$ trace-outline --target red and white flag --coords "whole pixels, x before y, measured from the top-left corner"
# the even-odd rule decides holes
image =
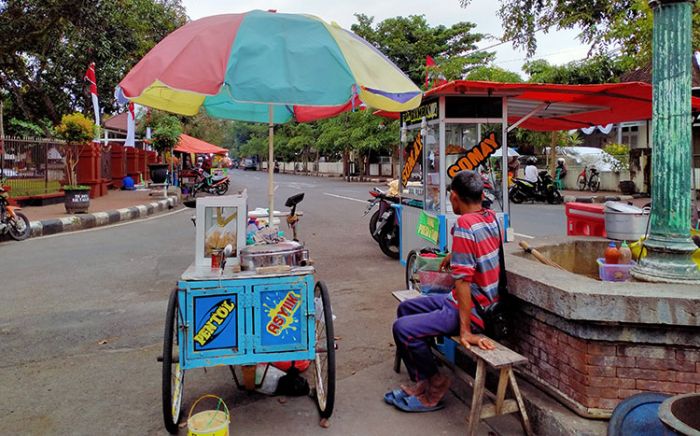
[[[134,147],[135,145],[135,118],[134,103],[129,101],[128,105],[127,126],[127,134],[125,142],[125,146]]]
[[[98,127],[100,124],[100,111],[99,107],[97,89],[95,67],[95,63],[93,62],[89,64],[89,65],[84,77],[90,84],[90,91],[92,99],[95,118],[95,123]]]
[[[438,66],[434,60],[430,55],[426,55],[426,66],[425,89],[427,90],[437,86],[440,86],[448,82],[445,77],[441,72]]]

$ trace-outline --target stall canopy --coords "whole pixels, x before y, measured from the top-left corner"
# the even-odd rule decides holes
[[[524,83],[504,83],[480,81],[460,81],[449,82],[424,93],[424,100],[432,96],[453,95],[508,97],[508,121],[511,126],[540,131],[570,130],[606,124],[652,119],[652,85],[640,82],[632,82],[609,84],[573,85]],[[694,97],[692,103],[694,110],[700,110],[700,99]],[[379,112],[378,115],[398,118],[398,113]]]
[[[206,142],[185,134],[181,134],[179,141],[174,150],[176,152],[203,154],[224,154],[228,152],[228,150]]]

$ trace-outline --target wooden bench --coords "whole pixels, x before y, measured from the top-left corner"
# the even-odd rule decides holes
[[[454,371],[456,376],[472,386],[473,392],[470,413],[468,417],[468,436],[476,435],[479,420],[495,416],[519,412],[524,430],[528,436],[533,434],[518,385],[513,370],[513,366],[527,363],[527,358],[492,340],[497,348],[493,350],[483,350],[474,345],[467,350],[459,342],[459,336],[444,337],[444,341],[453,341],[458,350],[476,362],[476,372],[474,377],[455,364],[453,359],[446,358],[441,352],[435,352],[436,357],[442,361],[445,365]],[[485,388],[487,366],[498,371],[499,375],[497,390],[495,394]],[[400,302],[410,299],[420,297],[420,293],[412,290],[393,291],[392,295]],[[395,372],[400,372],[401,359],[397,350],[394,366]],[[515,399],[505,399],[508,385],[512,388]],[[484,398],[485,394],[493,403],[484,405]]]

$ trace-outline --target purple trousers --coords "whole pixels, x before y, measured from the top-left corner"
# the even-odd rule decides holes
[[[449,293],[430,296],[425,296],[406,300],[399,304],[397,311],[397,318],[393,325],[393,335],[399,354],[404,362],[411,379],[415,381],[425,380],[437,373],[438,369],[433,355],[429,347],[435,336],[449,336],[459,334],[459,315],[458,308],[448,298]]]

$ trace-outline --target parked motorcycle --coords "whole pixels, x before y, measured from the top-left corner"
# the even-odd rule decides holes
[[[196,196],[197,192],[206,192],[218,195],[223,195],[228,191],[229,187],[230,181],[228,176],[218,176],[220,177],[213,176],[207,173],[201,168],[197,168],[195,171],[197,172],[197,180],[196,180],[192,190],[192,196]]]
[[[31,232],[30,222],[26,216],[18,211],[19,207],[9,205],[9,196],[8,192],[9,188],[0,184],[0,235],[3,235],[7,233],[15,240],[20,241],[28,238]]]
[[[491,209],[493,204],[496,200],[496,192],[492,183],[488,176],[483,173],[481,175],[483,183],[484,198],[482,201],[482,207],[487,209]]]
[[[563,198],[556,185],[551,175],[546,171],[539,171],[539,179],[536,184],[525,179],[518,178],[514,179],[513,185],[509,191],[509,197],[513,203],[519,204],[525,201],[539,201],[546,202],[550,204],[562,204]]]
[[[399,259],[399,231],[398,218],[396,213],[396,209],[391,206],[393,204],[398,204],[400,198],[387,195],[385,192],[376,187],[369,191],[373,198],[365,211],[363,216],[365,216],[373,209],[375,205],[379,206],[377,211],[372,215],[369,225],[370,233],[375,240],[379,243],[380,248],[384,254],[391,258],[395,259]]]
[[[386,192],[376,187],[370,190],[369,193],[373,198],[369,200],[369,204],[363,215],[363,216],[367,216],[374,207],[378,205],[378,209],[371,217],[369,223],[369,231],[375,241],[379,242],[378,232],[376,231],[378,222],[381,216],[388,210],[392,209],[391,204],[398,204],[398,198],[393,196],[388,196]]]

